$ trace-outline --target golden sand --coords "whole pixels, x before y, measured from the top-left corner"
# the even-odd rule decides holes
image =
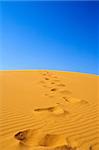
[[[98,112],[99,109],[97,85],[98,81],[98,77],[94,75],[85,74],[53,71],[0,71],[0,133],[0,149],[3,150],[99,150],[99,117]]]

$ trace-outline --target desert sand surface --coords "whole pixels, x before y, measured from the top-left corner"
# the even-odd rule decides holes
[[[99,117],[98,88],[98,81],[99,77],[95,75],[76,73],[55,71],[39,70],[37,71],[0,71],[0,149],[3,150],[99,150]]]

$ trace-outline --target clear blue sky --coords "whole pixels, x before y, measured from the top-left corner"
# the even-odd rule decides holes
[[[46,2],[48,1],[42,2],[31,2],[0,2],[0,8],[1,13],[0,18],[0,40],[1,44],[0,53],[1,57],[0,64],[0,70],[20,70],[41,69],[60,70],[76,72],[80,72],[94,74],[98,74],[97,70],[98,52],[97,54],[98,46],[98,16],[99,2],[89,2],[85,1],[81,2],[80,1],[72,2],[66,2],[68,1],[60,2]]]

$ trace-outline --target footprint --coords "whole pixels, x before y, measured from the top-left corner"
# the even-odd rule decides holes
[[[51,113],[55,115],[68,114],[69,112],[63,109],[62,106],[59,105],[61,104],[57,104],[56,106],[45,108],[41,108],[33,109],[35,110],[33,111],[40,112],[46,111]]]
[[[27,135],[26,137],[28,131],[27,130],[25,131],[21,131],[16,134],[15,133],[15,137],[17,140],[24,141],[27,139]]]
[[[45,76],[48,74],[46,73],[41,74],[44,76]]]
[[[81,100],[80,102],[83,104],[88,104],[88,101],[86,100]]]
[[[45,81],[40,81],[41,84],[45,84]]]
[[[41,74],[45,76],[49,74],[49,72],[45,72]]]
[[[39,146],[39,143],[42,138],[43,138],[43,134],[40,129],[29,129],[21,131],[16,134],[15,134],[14,138],[15,136],[15,140],[16,138],[19,142],[20,143],[24,145],[25,146],[30,146],[28,147],[33,146]]]
[[[55,80],[54,78],[54,82],[60,82],[60,80],[56,78]]]
[[[63,94],[69,95],[73,93],[72,92],[68,90],[61,90],[60,93]]]
[[[62,145],[64,146],[59,146],[54,149],[55,150],[80,150],[77,148],[73,148],[72,146],[66,145]]]
[[[46,93],[45,96],[51,98],[55,97],[53,96],[55,95],[51,95]]]
[[[34,130],[29,129],[28,130],[24,130],[17,133],[16,133],[14,137],[16,137],[14,138],[20,141],[20,143],[24,143],[23,144],[27,142],[31,137],[34,133],[35,135],[35,131],[37,130],[32,131]]]
[[[47,86],[46,84],[42,86],[45,88],[49,88],[49,86]]]
[[[61,83],[56,86],[62,87],[65,87],[66,85]]]
[[[65,137],[67,136],[60,134],[48,134],[50,133],[44,134],[45,133],[38,131],[40,130],[35,130],[29,129],[31,130],[27,130],[19,132],[16,135],[15,133],[15,138],[21,143],[24,145],[31,147],[40,147],[45,149],[48,148],[52,148],[54,150],[78,150],[77,147],[78,149],[78,145],[73,144],[73,142],[68,140],[69,139]],[[25,139],[22,138],[24,135]]]
[[[60,146],[66,144],[67,144],[66,139],[64,135],[50,134],[46,133],[48,134],[43,134],[45,133],[38,131],[40,130],[34,130],[31,129],[27,130],[21,131],[14,135],[16,136],[14,136],[18,141],[19,139],[19,142],[27,146],[32,146],[30,147],[34,146],[38,147],[39,146],[43,147],[47,148],[45,147],[50,147],[54,148],[58,146]],[[24,140],[23,138],[24,135]]]
[[[58,79],[58,77],[54,75],[53,78]]]
[[[49,95],[49,98],[54,98],[54,95]]]
[[[83,104],[87,104],[89,103],[85,100],[79,99],[80,98],[71,97],[67,97],[69,98],[64,97],[65,101],[72,103],[79,103]]]
[[[69,101],[67,97],[63,97],[63,98],[66,102],[70,102]]]
[[[46,93],[43,95],[48,96],[50,95]]]
[[[51,80],[47,77],[43,78],[46,80]]]
[[[65,145],[61,146],[59,146],[53,149],[56,150],[71,150],[66,148],[68,147]]]
[[[66,141],[65,136],[63,135],[47,134],[41,139],[41,141],[39,143],[40,146],[47,147],[56,147],[62,145],[67,144]]]
[[[51,84],[55,84],[55,82],[51,82]]]
[[[89,150],[93,150],[93,147],[91,146],[89,146]]]

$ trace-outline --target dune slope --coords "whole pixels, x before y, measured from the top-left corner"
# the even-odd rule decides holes
[[[98,81],[98,77],[94,75],[75,73],[64,72],[54,71],[0,71],[0,133],[0,148],[3,150],[99,150],[99,109],[97,85]]]

